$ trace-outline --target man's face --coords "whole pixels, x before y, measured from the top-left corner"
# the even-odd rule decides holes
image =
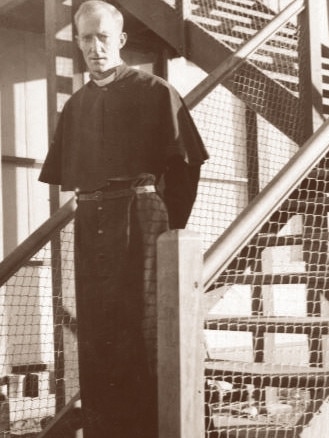
[[[109,69],[117,65],[120,61],[120,51],[126,41],[126,36],[122,31],[120,25],[115,21],[111,15],[107,13],[96,12],[89,16],[81,16],[78,23],[78,44],[83,53],[84,58],[90,72],[96,79],[104,77]]]

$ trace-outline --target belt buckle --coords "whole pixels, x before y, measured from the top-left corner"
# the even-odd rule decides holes
[[[101,202],[103,199],[103,192],[101,191],[96,191],[94,194],[94,198],[97,202]]]

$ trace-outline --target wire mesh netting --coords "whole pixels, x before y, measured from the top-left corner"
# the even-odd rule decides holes
[[[297,151],[303,135],[302,120],[297,94],[299,77],[296,48],[299,42],[300,27],[289,23],[285,24],[268,40],[258,47],[246,61],[241,63],[232,75],[205,97],[192,111],[195,120],[210,153],[210,159],[203,168],[202,181],[200,187],[200,194],[190,225],[201,232],[206,248],[213,243],[228,225],[259,191],[263,189],[267,184],[283,166]],[[239,14],[233,23],[231,18],[227,24],[243,42],[246,35],[245,31],[234,29],[240,18]],[[269,22],[269,18],[253,22],[250,18],[248,22],[254,33]],[[198,2],[199,6],[203,6],[203,14],[210,14],[218,3]],[[274,13],[257,2],[253,2],[261,11],[265,10],[273,17]],[[253,10],[245,6],[243,12],[249,16],[258,10]],[[237,44],[231,41],[229,46],[232,53],[238,48]],[[280,38],[289,29],[289,38]],[[228,46],[227,41],[219,43]],[[205,220],[199,220],[200,213]],[[290,80],[287,86],[288,71]]]
[[[37,436],[46,425],[72,398],[79,390],[76,345],[75,294],[74,282],[72,222],[58,234],[51,236],[53,240],[36,253],[34,257],[1,287],[1,376],[0,436],[21,436],[28,437]]]
[[[206,436],[255,437],[279,437],[311,436],[315,429],[320,437],[325,437],[328,389],[328,368],[327,239],[327,163],[323,161],[282,204],[279,209],[233,260],[208,292],[205,327],[207,354],[205,370],[206,406]],[[305,84],[300,76],[299,59],[305,59],[305,29],[300,28],[298,17],[294,16],[265,42],[222,83],[204,98],[192,112],[212,157],[204,167],[198,200],[189,225],[199,231],[207,249],[238,215],[294,156],[307,135],[303,130],[305,118],[299,98],[303,97]],[[278,5],[275,12],[270,2],[216,1],[192,2],[191,19],[205,30],[223,46],[234,52],[272,20],[275,14],[289,3]]]
[[[248,243],[216,281],[212,293],[218,298],[209,307],[205,325],[208,357],[206,361],[206,398],[208,413],[207,429],[209,433],[227,429],[241,437],[250,429],[257,430],[258,436],[272,436],[273,431],[287,433],[281,436],[299,436],[305,425],[313,426],[322,419],[319,412],[327,410],[325,400],[329,394],[328,381],[328,345],[327,258],[328,251],[327,240],[327,162],[325,159],[300,185],[263,227]],[[318,436],[326,436],[323,428]]]
[[[303,438],[309,436],[328,409],[325,401],[329,394],[328,352],[329,320],[327,277],[327,219],[328,209],[327,186],[327,160],[322,160],[306,177],[255,235],[251,235],[249,240],[207,291],[205,326],[207,353],[205,365],[205,412],[207,437],[296,437],[307,424],[314,428],[303,431]],[[304,115],[298,101],[303,92],[298,62],[304,36],[294,16],[265,42],[222,83],[217,86],[191,111],[211,158],[203,167],[197,200],[187,227],[200,233],[206,251],[250,203],[295,155],[305,136],[303,129]],[[76,342],[72,223],[41,250],[2,287],[1,360],[2,369],[0,387],[3,400],[0,411],[0,432],[5,436],[36,436],[79,390]],[[249,0],[211,1],[194,0],[189,5],[192,20],[212,36],[229,53],[233,53],[275,17],[289,2],[285,1],[253,1]],[[177,2],[167,1],[169,7],[175,7]],[[71,418],[66,424],[73,426],[75,420]]]

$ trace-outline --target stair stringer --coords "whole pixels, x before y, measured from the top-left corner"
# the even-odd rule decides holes
[[[302,127],[303,123],[300,114],[300,106],[299,99],[283,86],[265,74],[251,62],[244,62],[242,66],[234,72],[234,77],[227,80],[222,84],[233,94],[297,144],[301,145],[305,140]],[[182,35],[182,23],[176,11],[163,1],[155,0],[117,0],[118,5],[127,10],[170,45],[181,55],[183,46]],[[234,53],[231,49],[216,39],[199,25],[192,21],[186,19],[184,26],[186,52],[184,56],[209,74],[212,71]],[[277,117],[283,110],[285,117]]]

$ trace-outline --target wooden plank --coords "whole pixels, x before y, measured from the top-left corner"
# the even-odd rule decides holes
[[[203,343],[203,315],[201,311],[202,277],[201,271],[202,265],[202,253],[200,239],[196,234],[186,230],[174,230],[163,234],[158,241],[158,296],[157,300],[158,316],[158,391],[159,425],[159,438],[178,438],[195,437],[200,438],[204,436],[204,405],[203,394],[204,390]]]

